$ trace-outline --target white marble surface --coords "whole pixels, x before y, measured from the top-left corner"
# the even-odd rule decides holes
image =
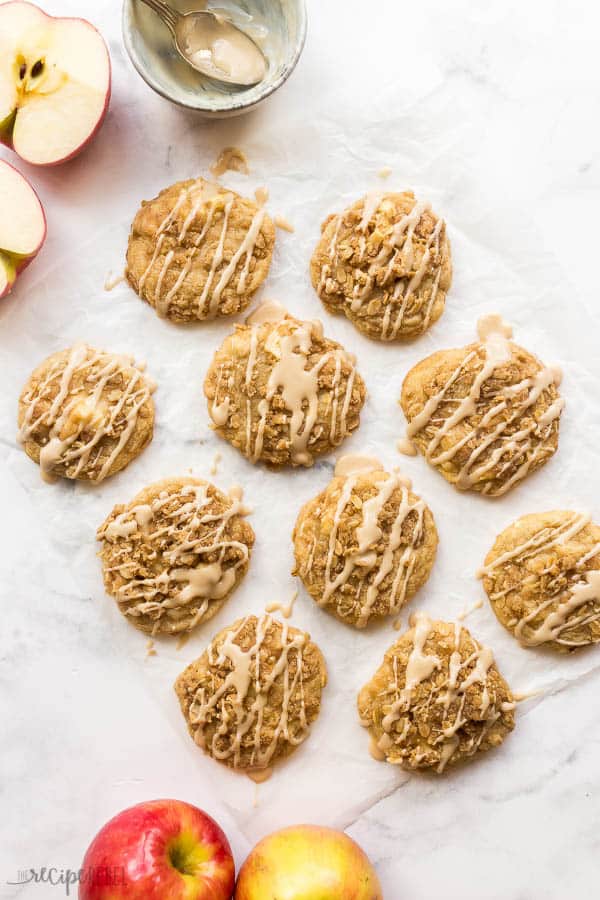
[[[423,2],[412,5],[381,1],[369,31],[356,19],[364,3],[312,0],[308,45],[292,81],[264,107],[245,119],[207,124],[171,107],[143,85],[123,55],[117,3],[104,0],[85,10],[109,40],[115,72],[110,116],[94,145],[72,165],[46,172],[27,170],[47,207],[50,235],[43,253],[0,309],[0,356],[3,385],[0,444],[3,548],[0,585],[4,617],[1,686],[4,702],[2,805],[5,827],[0,849],[0,896],[60,897],[61,888],[8,886],[22,868],[50,865],[76,868],[96,827],[121,807],[154,796],[178,796],[207,807],[226,827],[240,861],[254,839],[282,821],[308,817],[281,780],[259,795],[259,808],[242,815],[223,801],[210,763],[200,765],[175,716],[163,715],[155,696],[161,672],[188,660],[160,646],[158,658],[143,662],[143,638],[132,636],[99,590],[90,537],[102,511],[169,466],[210,466],[216,444],[208,432],[193,339],[159,322],[125,290],[104,294],[100,274],[118,267],[134,203],[171,181],[203,171],[223,144],[238,143],[249,152],[255,184],[268,183],[274,208],[295,223],[317,222],[343,192],[350,198],[376,182],[376,169],[390,164],[393,184],[425,186],[454,225],[458,283],[435,333],[407,355],[411,361],[455,339],[467,341],[471,311],[479,310],[476,293],[487,286],[496,307],[503,305],[503,276],[516,324],[539,349],[573,362],[566,386],[571,394],[560,453],[523,498],[586,505],[600,517],[595,467],[598,407],[576,404],[600,382],[596,322],[596,195],[600,188],[597,45],[598,16],[588,3]],[[598,869],[598,662],[591,653],[566,679],[565,664],[538,657],[536,673],[546,665],[553,692],[521,712],[517,730],[500,752],[444,779],[413,778],[378,803],[349,803],[348,771],[341,767],[336,790],[344,802],[318,818],[347,826],[379,866],[386,899],[551,900],[595,898]],[[176,434],[166,416],[151,447],[131,469],[96,493],[42,486],[33,467],[13,446],[15,389],[36,361],[41,344],[50,352],[78,335],[93,340],[108,303],[123,315],[113,343],[161,365],[161,405],[180,404],[188,428]],[[301,227],[293,237],[281,234],[268,293],[286,296],[292,310],[322,314],[303,272],[312,235]],[[260,592],[291,591],[287,546],[280,560],[257,554],[254,577],[232,603],[260,603]],[[473,565],[456,566],[449,552],[439,561],[429,600],[443,610],[446,582],[457,592]],[[387,401],[379,393],[366,415],[364,430],[375,441],[379,416],[397,415],[394,404],[405,363],[392,373]],[[294,619],[339,645],[360,646],[337,623],[322,625],[304,597]],[[508,642],[487,609],[466,620],[475,632],[496,629],[495,644],[512,674],[517,672]],[[368,375],[378,386],[372,355],[346,323],[326,317],[326,329],[368,359]],[[407,462],[435,509],[448,493],[418,460]],[[326,466],[294,479],[299,496],[309,496],[329,475]],[[223,482],[244,478],[244,465],[224,449]],[[201,361],[228,327],[212,326],[196,351]],[[82,14],[75,0],[56,0],[45,7],[52,13]],[[469,524],[467,514],[443,524],[447,537]],[[295,512],[284,497],[275,511],[288,526]],[[173,354],[170,374],[155,347],[165,341]],[[308,743],[326,749],[328,733],[321,728]],[[463,601],[448,593],[448,614],[456,614]],[[388,633],[371,636],[365,646],[386,645]],[[581,444],[581,472],[568,456]],[[358,797],[374,793],[350,778]],[[256,476],[255,493],[274,476]],[[375,762],[362,777],[380,778]],[[176,376],[190,395],[174,390]]]

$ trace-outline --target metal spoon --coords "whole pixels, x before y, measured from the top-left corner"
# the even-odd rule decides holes
[[[169,6],[164,0],[141,0],[156,13],[173,35],[176,49],[185,61],[199,72],[215,80],[230,84],[249,86],[259,83],[264,78],[267,68],[267,61],[261,49],[248,35],[221,14],[208,10],[201,10],[183,14]]]

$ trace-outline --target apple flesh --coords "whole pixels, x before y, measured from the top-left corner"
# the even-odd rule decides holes
[[[224,833],[214,820],[200,809],[182,801],[172,800],[158,800],[141,803],[121,812],[108,822],[95,837],[84,856],[79,883],[79,900],[230,900],[234,888],[235,870],[231,849]]]
[[[283,829],[263,839],[251,852],[241,869],[236,887],[235,900],[342,900],[384,900],[377,875],[368,858],[361,848],[345,833],[322,827],[305,825]]]
[[[84,19],[51,17],[32,4],[16,0],[0,5],[0,141],[13,149],[24,161],[39,165],[53,165],[70,159],[84,148],[100,127],[107,110],[110,96],[111,76],[110,60],[106,44],[97,30]]]
[[[24,176],[4,160],[0,160],[0,299],[10,292],[18,276],[37,254],[45,240],[46,232],[46,221],[42,205],[36,193]]]

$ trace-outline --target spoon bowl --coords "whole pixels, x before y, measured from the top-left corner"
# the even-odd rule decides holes
[[[254,40],[237,26],[225,10],[203,9],[182,13],[164,0],[141,0],[155,13],[171,33],[177,50],[183,59],[199,72],[215,80],[234,85],[249,86],[259,83],[265,76],[267,65],[263,52]]]
[[[230,21],[210,11],[199,11],[185,14],[179,17],[175,26],[174,37],[177,48],[181,54],[196,70],[209,77],[228,84],[247,86],[258,84],[265,77],[267,65],[263,52],[252,38]]]

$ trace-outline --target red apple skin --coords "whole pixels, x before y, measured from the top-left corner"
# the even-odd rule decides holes
[[[83,142],[69,154],[60,159],[45,163],[30,163],[40,168],[47,168],[62,164],[71,160],[84,150],[97,134],[105,120],[111,98],[112,84],[112,64],[107,45],[101,33],[89,20],[79,17],[51,16],[35,4],[28,3],[27,0],[9,0],[5,4],[0,1],[0,5],[8,7],[15,4],[33,6],[39,10],[48,19],[58,18],[63,20],[78,21],[83,22],[97,33],[103,44],[106,52],[109,74],[104,106],[97,123],[93,130]],[[5,133],[0,130],[0,142],[15,152],[11,138],[12,132]],[[25,162],[31,162],[23,157]]]
[[[253,849],[240,870],[234,900],[335,900],[383,900],[382,890],[376,873],[364,851],[345,833],[318,826],[302,825],[284,829],[267,836]]]
[[[44,224],[44,229],[42,237],[37,247],[28,255],[14,260],[15,268],[15,276],[13,280],[7,283],[6,288],[0,294],[0,299],[8,295],[14,286],[19,276],[37,256],[41,249],[45,241],[47,234],[47,221],[44,208],[37,193],[27,178],[6,160],[2,159],[0,164],[8,166],[27,182],[29,187],[37,199]]]
[[[235,866],[229,843],[224,833],[215,821],[200,809],[182,801],[166,799],[144,802],[120,812],[101,829],[90,845],[83,860],[79,885],[79,900],[230,900],[235,884]],[[187,857],[188,874],[176,868],[172,854],[180,853],[179,864]]]

